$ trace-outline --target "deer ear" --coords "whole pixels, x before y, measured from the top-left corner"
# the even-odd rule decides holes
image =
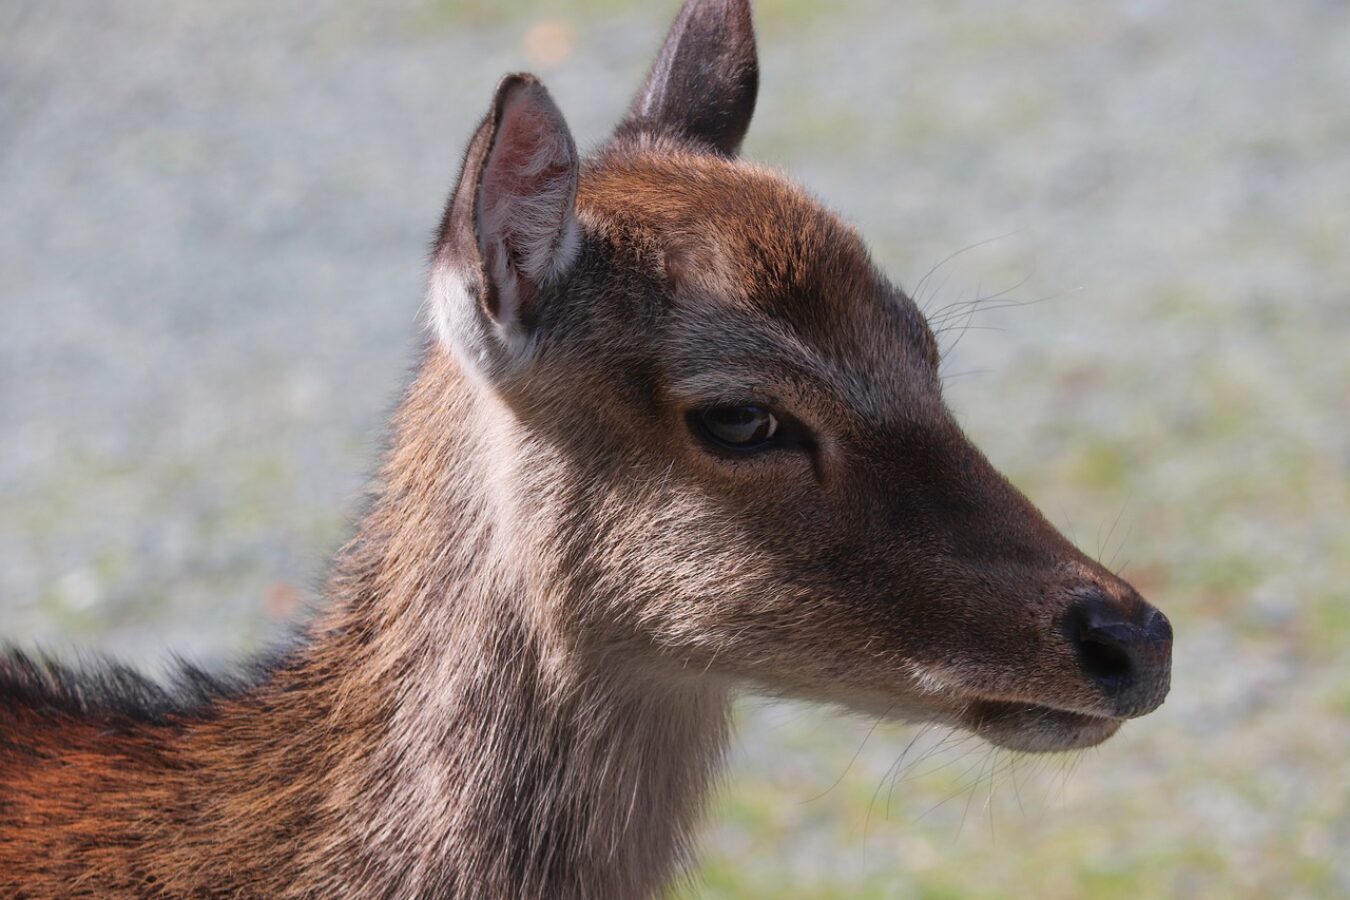
[[[493,369],[526,355],[541,315],[541,299],[571,271],[579,253],[580,233],[574,210],[579,164],[575,144],[566,122],[542,83],[532,76],[519,74],[505,77],[497,89],[491,109],[470,142],[457,188],[442,220],[434,262],[432,309],[440,336],[472,367]]]
[[[686,0],[643,86],[615,135],[622,137],[639,134],[665,134],[692,141],[725,156],[736,156],[752,118],[758,87],[758,62],[749,0]]]

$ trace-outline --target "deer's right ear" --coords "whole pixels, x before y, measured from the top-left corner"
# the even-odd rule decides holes
[[[529,74],[506,76],[498,87],[490,111],[471,140],[457,186],[442,221],[433,262],[432,315],[441,338],[471,370],[483,375],[495,373],[528,355],[541,313],[541,299],[570,273],[579,253],[580,233],[574,210],[579,164],[575,144],[567,124],[542,83]]]

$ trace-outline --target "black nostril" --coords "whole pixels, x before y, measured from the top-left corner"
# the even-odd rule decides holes
[[[1078,632],[1077,641],[1081,661],[1088,674],[1099,681],[1112,685],[1120,684],[1131,677],[1135,668],[1132,650],[1132,626],[1089,626]]]
[[[1127,688],[1139,673],[1140,665],[1139,651],[1143,640],[1143,629],[1126,619],[1117,604],[1100,594],[1093,593],[1079,599],[1069,611],[1065,624],[1067,636],[1076,651],[1083,671],[1110,693],[1115,694]]]

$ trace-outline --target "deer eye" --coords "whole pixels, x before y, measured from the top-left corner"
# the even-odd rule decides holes
[[[714,406],[698,412],[692,417],[697,428],[709,441],[723,448],[739,451],[749,451],[759,449],[770,443],[779,432],[779,421],[768,409],[754,404]]]

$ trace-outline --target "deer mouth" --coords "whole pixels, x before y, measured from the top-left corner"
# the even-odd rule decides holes
[[[1123,723],[1123,719],[1070,711],[1049,706],[1019,702],[983,700],[970,703],[962,717],[964,726],[994,745],[1022,752],[1059,752],[1093,747],[1112,736]]]

